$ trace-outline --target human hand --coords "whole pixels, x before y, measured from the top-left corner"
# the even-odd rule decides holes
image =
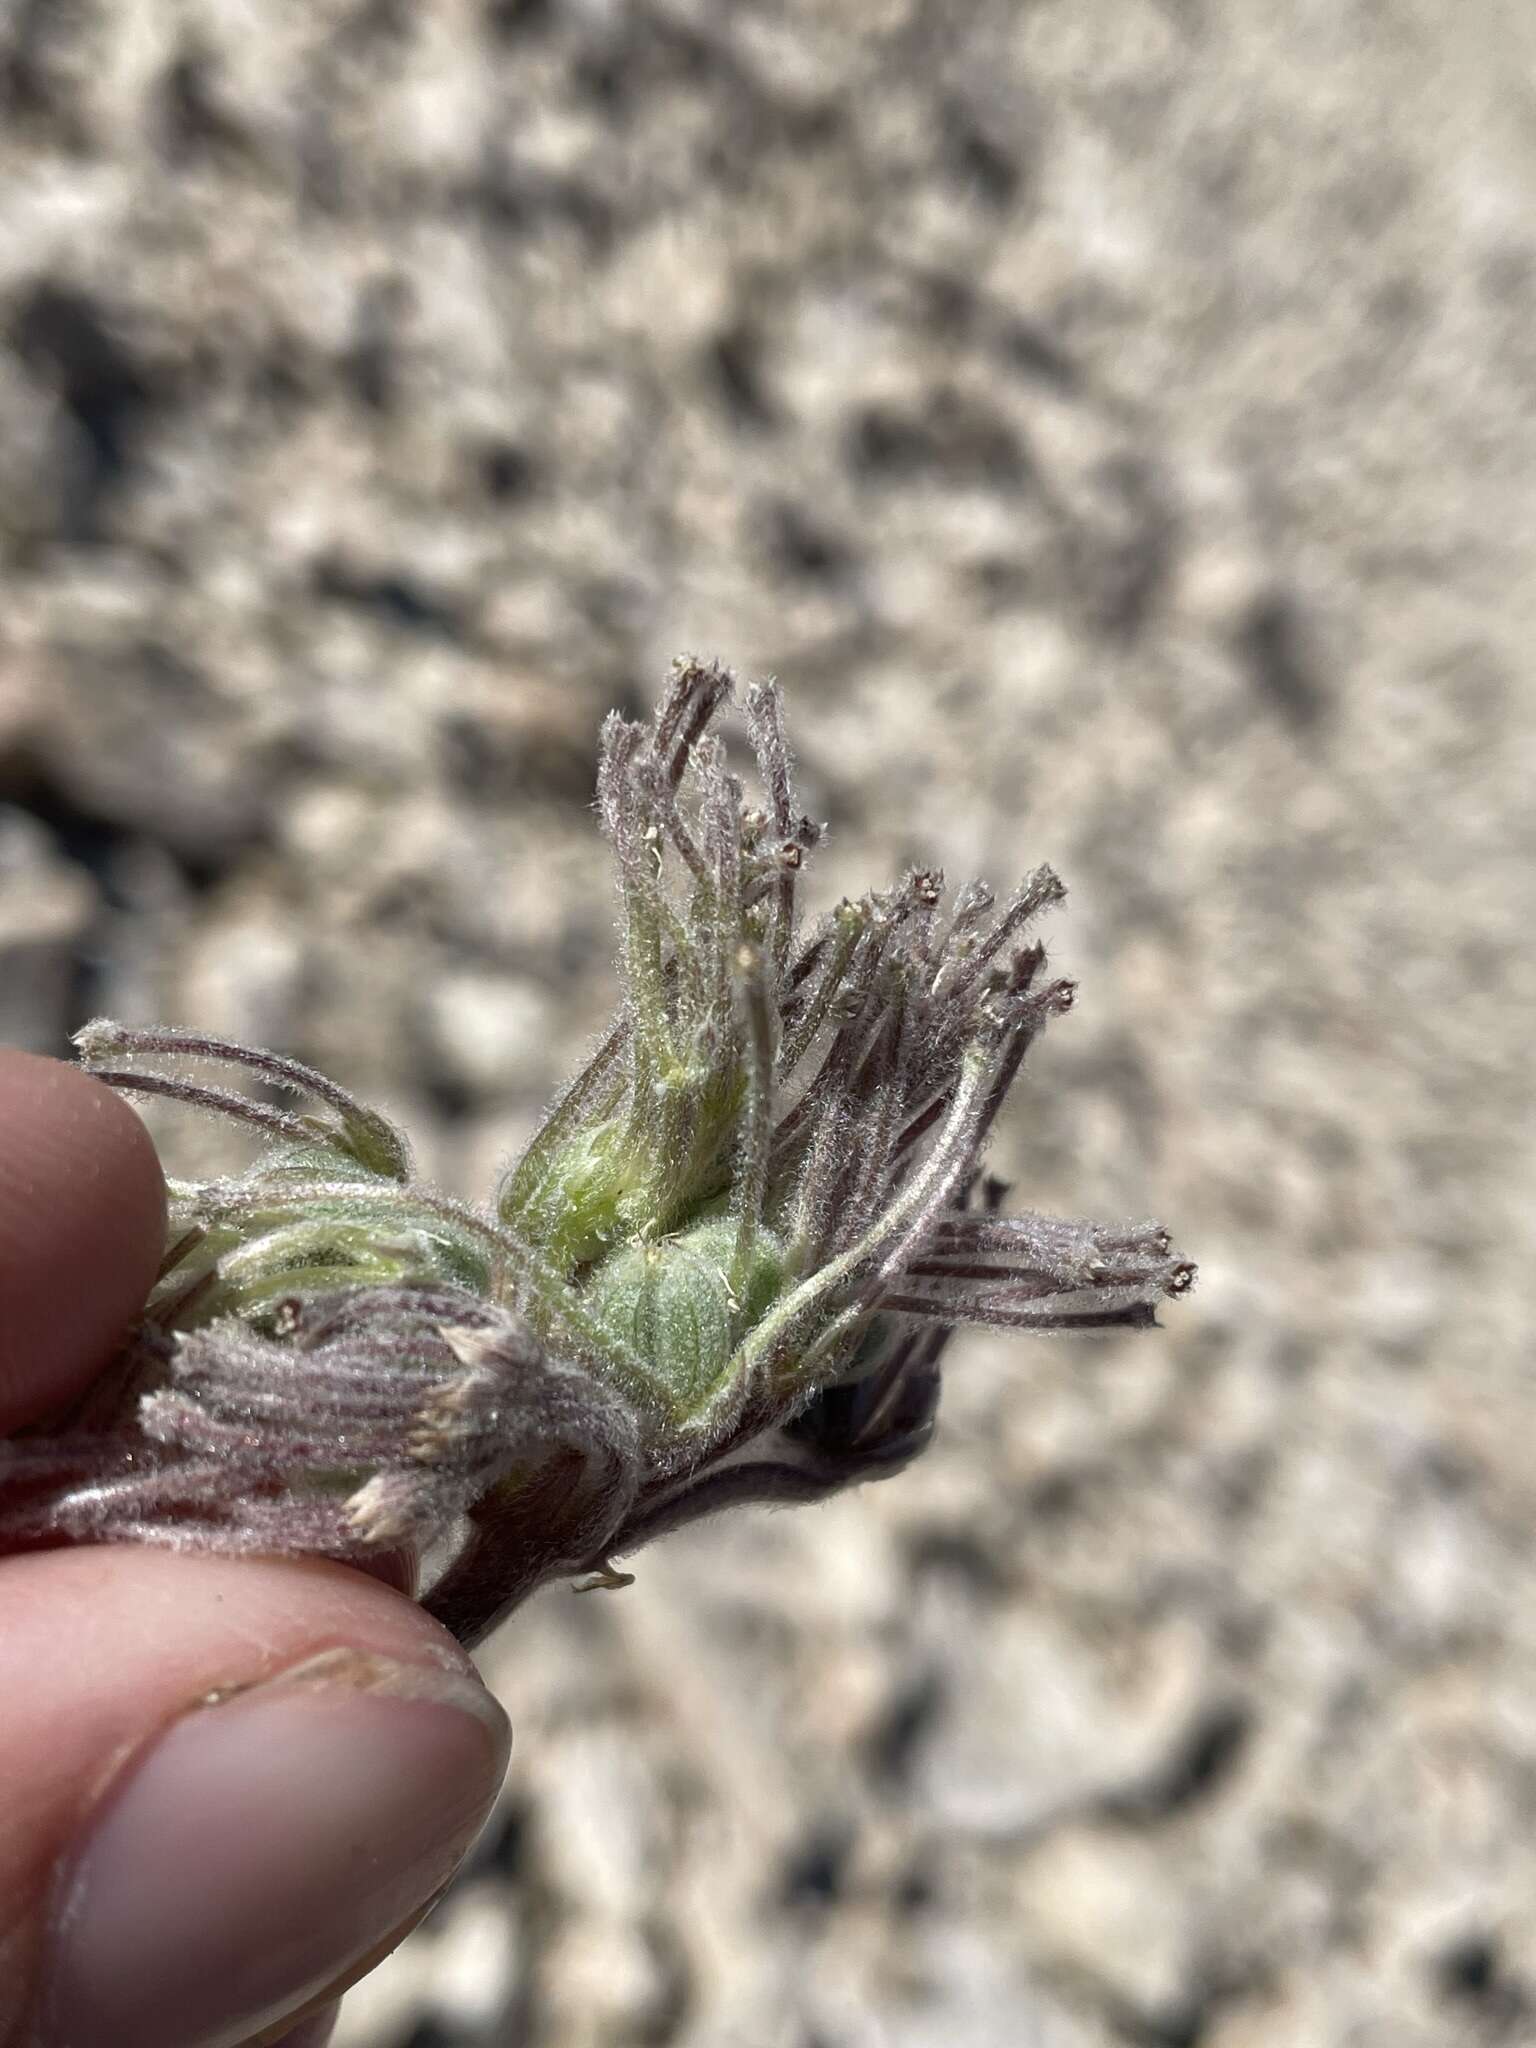
[[[337,1995],[388,1952],[436,1898],[485,1819],[506,1764],[507,1721],[447,1632],[386,1586],[342,1566],[285,1559],[239,1560],[124,1547],[47,1551],[0,1562],[0,2048],[234,2048],[256,2042],[319,2048],[331,2032]],[[164,1194],[152,1144],[131,1109],[78,1070],[25,1054],[0,1051],[0,1437],[59,1410],[87,1386],[148,1291],[163,1252]]]

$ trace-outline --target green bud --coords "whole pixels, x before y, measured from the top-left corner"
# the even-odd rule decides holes
[[[676,1237],[625,1246],[598,1263],[584,1291],[588,1308],[603,1326],[630,1346],[653,1374],[657,1389],[677,1415],[696,1410],[728,1370],[739,1335],[765,1313],[786,1284],[787,1262],[784,1246],[766,1230],[757,1232],[742,1284],[733,1292],[730,1279],[738,1225],[723,1218],[700,1223]]]
[[[553,1267],[567,1273],[599,1257],[635,1228],[627,1219],[643,1180],[639,1163],[624,1145],[622,1124],[607,1122],[573,1136],[540,1162],[535,1189],[519,1186],[504,1196],[499,1209],[504,1218],[518,1222],[543,1248]]]

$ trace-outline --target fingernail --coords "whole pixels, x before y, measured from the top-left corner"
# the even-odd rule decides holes
[[[109,1795],[68,1881],[58,1916],[45,2039],[63,2048],[235,2048],[335,1985],[443,1886],[488,1813],[505,1765],[510,1732],[500,1708],[478,1683],[447,1668],[404,1666],[366,1652],[334,1648],[256,1686],[213,1697],[173,1724]]]

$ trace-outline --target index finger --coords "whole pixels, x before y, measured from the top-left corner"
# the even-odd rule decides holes
[[[80,1393],[110,1357],[114,1345],[151,1287],[164,1250],[165,1194],[159,1163],[150,1137],[133,1110],[99,1081],[61,1062],[13,1050],[0,1050],[0,1433],[45,1415]]]

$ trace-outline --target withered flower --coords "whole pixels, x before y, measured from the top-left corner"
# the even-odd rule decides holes
[[[425,1604],[470,1643],[538,1585],[560,1574],[623,1584],[612,1563],[663,1531],[738,1501],[809,1501],[906,1464],[932,1435],[946,1338],[962,1322],[1047,1332],[1142,1326],[1193,1278],[1156,1225],[1112,1228],[1001,1210],[1003,1191],[978,1165],[988,1131],[1034,1037],[1073,1000],[1026,929],[1063,891],[1043,867],[1002,904],[971,882],[945,908],[942,877],[926,870],[835,909],[805,935],[797,913],[798,874],[820,835],[796,805],[776,686],[750,688],[744,701],[762,796],[750,804],[709,726],[733,687],[720,667],[681,662],[651,723],[607,720],[597,795],[619,875],[624,996],[618,1018],[483,1210],[451,1199],[416,1178],[406,1140],[383,1118],[299,1063],[185,1031],[92,1024],[77,1039],[83,1064],[108,1082],[242,1119],[268,1139],[260,1162],[237,1178],[171,1185],[171,1233],[160,1279],[112,1371],[67,1421],[0,1445],[0,1549],[124,1539],[184,1548],[406,1557],[422,1568]],[[212,1061],[297,1097],[290,1110],[195,1075]]]

